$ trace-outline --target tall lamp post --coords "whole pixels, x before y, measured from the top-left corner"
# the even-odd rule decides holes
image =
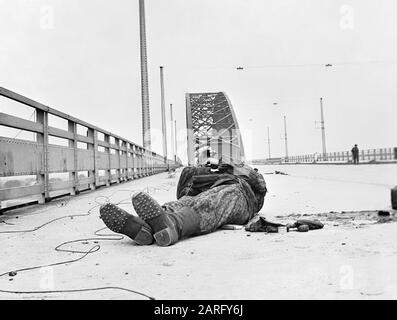
[[[176,159],[175,158],[175,146],[174,148],[175,142],[175,135],[174,131],[175,127],[173,115],[173,106],[174,105],[170,104],[171,126],[171,146],[172,158]]]
[[[162,124],[163,146],[163,155],[165,159],[166,162],[167,160],[168,155],[167,148],[167,138],[166,119],[165,103],[164,82],[164,75],[163,66],[160,66],[160,75],[161,95],[161,104]]]
[[[284,124],[284,135],[282,139],[284,140],[285,146],[285,161],[288,162],[289,155],[288,154],[288,142],[287,125],[287,119],[286,115],[283,116]],[[278,102],[274,102],[273,104],[274,106],[278,106],[279,104]]]
[[[151,143],[150,120],[149,93],[148,77],[147,56],[146,32],[145,13],[145,5],[144,0],[139,0],[140,39],[140,45],[141,67],[141,84],[142,106],[142,124],[143,146],[144,148],[151,149]]]
[[[174,129],[175,145],[175,162],[177,162],[178,147],[177,140],[177,120],[174,120]]]
[[[326,160],[327,156],[326,145],[325,128],[325,124],[323,106],[323,98],[320,98],[321,120],[320,124],[321,123],[322,138],[322,142],[323,160],[327,161]]]
[[[284,132],[285,148],[285,154],[286,162],[288,162],[288,143],[287,126],[287,119],[285,115],[284,117]]]
[[[268,157],[270,160],[271,156],[271,149],[270,145],[271,147],[270,140],[270,131],[269,127],[267,127],[267,131],[268,137],[267,141],[268,143]]]

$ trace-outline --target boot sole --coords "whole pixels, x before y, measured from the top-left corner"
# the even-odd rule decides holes
[[[114,232],[123,234],[127,236],[133,240],[136,244],[141,245],[150,245],[154,241],[151,228],[142,220],[132,215],[112,204],[107,204],[100,207],[100,217],[109,229]],[[129,232],[125,231],[127,223],[134,224],[138,228],[138,232]]]
[[[139,217],[146,221],[157,217],[164,213],[164,211],[162,207],[149,195],[145,193],[141,192],[139,192],[132,197],[132,203],[135,210]]]
[[[149,195],[145,193],[141,192],[132,197],[132,202],[135,210],[139,217],[149,224],[154,232],[154,238],[157,244],[163,247],[172,245],[178,241],[178,234],[173,223],[162,207]]]

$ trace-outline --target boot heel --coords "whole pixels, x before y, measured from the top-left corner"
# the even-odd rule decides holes
[[[152,243],[153,241],[153,236],[150,229],[149,229],[144,226],[141,227],[141,228],[134,239],[134,242],[139,245],[147,245]]]
[[[163,247],[172,245],[178,241],[178,235],[175,229],[170,228],[168,227],[154,234],[154,236],[155,240],[158,245]]]

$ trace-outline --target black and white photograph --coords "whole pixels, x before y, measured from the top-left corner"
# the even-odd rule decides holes
[[[196,317],[252,318],[245,301],[301,300],[397,300],[397,22],[397,1],[387,0],[0,0],[0,301],[88,301],[129,301],[153,303],[147,313],[157,319],[178,319]]]

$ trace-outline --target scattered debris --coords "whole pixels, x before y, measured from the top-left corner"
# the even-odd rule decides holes
[[[9,276],[11,277],[15,277],[17,274],[17,272],[13,271],[11,272],[9,272]]]
[[[243,226],[239,225],[225,224],[227,225],[224,225],[220,228],[223,230],[239,230],[243,229]]]
[[[324,224],[317,219],[311,220],[303,219],[299,219],[301,220],[297,220],[294,224],[289,224],[287,225],[288,229],[292,229],[296,228],[298,232],[307,232],[311,230],[315,230],[322,229],[324,226]]]
[[[394,216],[393,218],[389,211],[378,211],[378,219],[377,223],[388,223],[393,221],[397,221],[397,218]]]
[[[300,225],[297,229],[298,232],[308,232],[310,229],[308,225]]]
[[[246,231],[253,232],[258,232],[277,233],[278,231],[278,227],[285,227],[285,225],[279,223],[275,223],[267,221],[265,217],[258,217],[260,218],[255,218],[251,221],[248,224],[245,228]]]
[[[360,295],[373,296],[381,295],[385,292],[381,291],[379,292],[372,292],[374,293],[368,292],[360,292]]]
[[[296,219],[300,219],[302,216],[311,219],[319,220],[324,221],[322,220],[333,222],[332,225],[341,227],[346,226],[351,226],[355,228],[362,228],[374,224],[378,223],[382,223],[397,222],[397,216],[396,211],[373,210],[364,210],[362,211],[343,211],[339,212],[331,211],[326,213],[310,214],[303,214],[293,213],[286,216],[276,216],[276,218],[283,219],[289,218]]]
[[[279,233],[286,233],[290,231],[290,229],[298,229],[295,231],[302,232],[307,232],[311,230],[315,230],[322,229],[325,225],[316,219],[312,220],[302,219],[298,220],[294,223],[285,225],[285,224],[271,222],[266,220],[266,218],[260,216],[259,218],[255,218],[251,221],[248,224],[245,228],[246,231],[253,232]]]

